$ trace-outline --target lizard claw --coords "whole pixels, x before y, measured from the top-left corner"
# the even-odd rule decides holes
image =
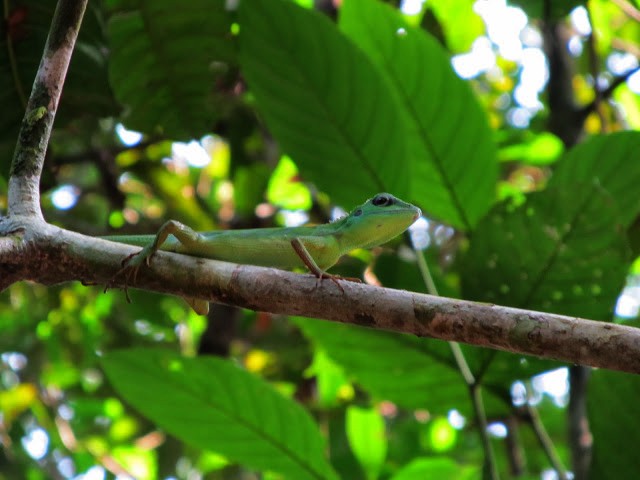
[[[137,281],[137,274],[140,266],[139,263],[134,260],[141,252],[137,252],[129,255],[122,260],[121,267],[112,277],[105,287],[104,292],[115,285],[115,281],[117,277],[124,275],[125,279],[123,288],[127,302],[131,304],[131,301],[128,290],[129,284],[135,285]],[[149,264],[147,257],[144,261]]]
[[[327,279],[331,280],[341,291],[343,293],[345,293],[343,288],[339,281],[340,280],[350,280],[357,281],[357,279],[353,279],[346,277],[342,277],[324,272],[316,277],[316,289],[322,282],[322,280]]]
[[[340,277],[330,274],[323,274],[320,279],[322,281],[323,278],[327,278],[331,280],[344,294],[344,289],[340,283],[339,282]]]

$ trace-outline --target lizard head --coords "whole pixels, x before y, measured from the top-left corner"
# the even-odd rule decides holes
[[[368,248],[385,243],[403,232],[420,217],[421,211],[418,207],[403,201],[388,193],[379,193],[351,212],[344,221],[350,234],[357,236],[361,248]]]

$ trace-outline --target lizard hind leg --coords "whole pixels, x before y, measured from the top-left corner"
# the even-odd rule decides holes
[[[152,242],[142,248],[139,252],[131,254],[124,258],[122,262],[122,267],[112,278],[106,288],[108,288],[115,284],[115,279],[121,275],[125,275],[124,289],[129,302],[128,289],[129,284],[135,285],[139,269],[144,263],[149,267],[153,257],[165,242],[170,234],[177,238],[179,242],[187,246],[199,243],[202,239],[201,235],[183,224],[174,220],[169,220],[162,225],[155,236]]]

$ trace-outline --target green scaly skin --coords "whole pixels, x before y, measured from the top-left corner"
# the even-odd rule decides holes
[[[319,279],[330,278],[342,289],[336,278],[326,272],[340,257],[357,248],[371,248],[385,243],[405,231],[421,214],[420,209],[387,193],[380,193],[353,210],[349,215],[332,223],[315,226],[196,232],[181,223],[171,220],[165,223],[155,235],[109,236],[103,238],[108,240],[144,247],[141,251],[124,260],[123,271],[134,275],[143,263],[148,264],[157,250],[181,253],[193,256],[237,263],[288,269],[305,266]],[[204,300],[200,306],[204,312]]]

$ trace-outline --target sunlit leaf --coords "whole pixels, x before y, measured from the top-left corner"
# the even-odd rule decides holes
[[[328,408],[337,406],[341,400],[351,400],[354,395],[354,390],[340,366],[335,363],[322,349],[317,348],[314,353],[313,362],[305,373],[315,377],[316,383],[318,402],[321,407]]]
[[[526,139],[519,143],[501,148],[499,152],[499,159],[502,161],[516,161],[534,165],[545,165],[555,162],[563,151],[563,145],[560,139],[551,133],[544,132],[539,134],[528,134]]]
[[[38,392],[33,384],[26,383],[22,383],[0,392],[0,412],[4,423],[8,426],[23,412],[32,406],[32,404],[38,400]]]
[[[613,97],[616,103],[620,104],[624,110],[625,114],[625,119],[628,123],[630,128],[636,130],[640,130],[640,99],[636,92],[632,91],[627,84],[621,84],[615,91]]]
[[[450,0],[446,2],[426,2],[426,6],[434,11],[436,17],[442,26],[447,47],[453,52],[458,53],[462,53],[471,50],[473,42],[480,36],[485,33],[485,24],[473,7],[474,0]]]
[[[435,479],[462,480],[468,480],[480,478],[480,470],[478,467],[464,466],[458,464],[448,457],[430,457],[428,458],[417,458],[403,468],[392,477],[391,480],[412,480]]]
[[[297,403],[282,396],[263,381],[227,361],[212,357],[185,358],[169,351],[136,349],[112,352],[103,358],[103,366],[109,379],[118,392],[142,414],[188,444],[217,452],[232,460],[262,470],[272,470],[296,479],[331,479],[336,477],[325,458],[323,441],[311,418]]]
[[[589,5],[589,21],[591,24],[591,28],[597,32],[598,38],[598,42],[595,46],[599,55],[607,55],[611,53],[612,43],[613,39],[620,36],[618,31],[620,26],[626,24],[625,20],[626,14],[622,8],[614,2],[606,0],[590,0]],[[628,39],[636,42],[637,36],[637,30],[635,35]],[[638,8],[637,1],[635,7]],[[630,23],[638,23],[636,22],[627,22]]]
[[[436,452],[443,452],[451,449],[455,444],[457,436],[457,432],[451,425],[445,417],[438,417],[429,422],[423,442],[425,447]]]
[[[129,473],[137,480],[152,480],[158,478],[158,474],[157,455],[155,451],[145,449],[135,446],[131,447],[127,446],[119,446],[112,450],[111,454],[118,465],[125,469]]]
[[[282,208],[293,210],[301,209],[308,210],[312,204],[311,195],[308,188],[300,180],[297,167],[289,157],[283,156],[274,170],[270,179],[267,192],[268,199],[272,204]]]
[[[346,426],[347,436],[351,449],[365,472],[368,479],[374,479],[378,477],[385,459],[387,450],[387,442],[384,419],[380,413],[374,408],[367,409],[354,406],[350,406],[346,412]]]

